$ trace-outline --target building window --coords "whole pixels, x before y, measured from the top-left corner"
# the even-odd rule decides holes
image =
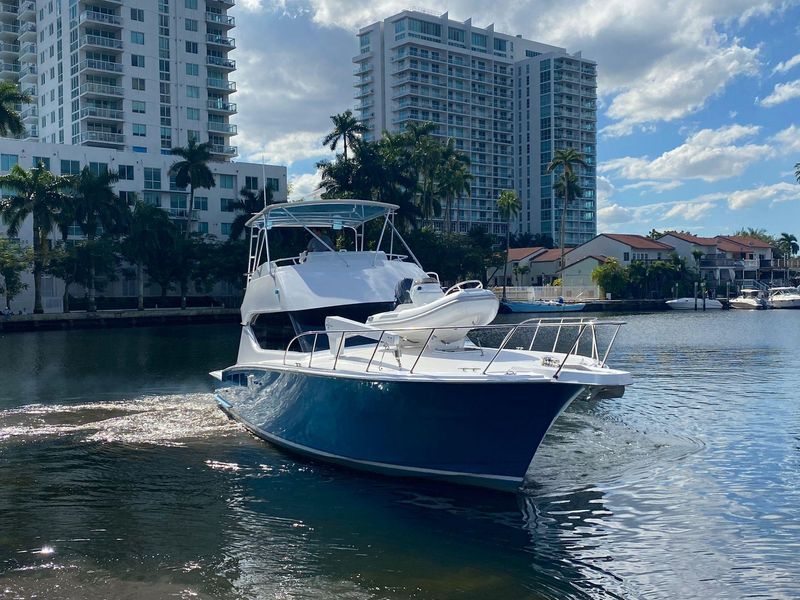
[[[138,67],[145,68],[145,57],[142,55],[131,54],[131,65],[134,67]]]
[[[192,76],[198,76],[199,74],[199,66],[198,64],[190,63],[186,63],[185,68],[186,66],[186,74]]]
[[[8,171],[14,166],[18,164],[18,155],[14,154],[0,154],[0,170]]]
[[[146,114],[146,103],[143,101],[132,101],[132,112],[139,114]]]
[[[185,0],[185,8],[192,9],[197,9],[198,5],[198,4],[197,0]]]
[[[198,233],[204,234],[208,234],[209,231],[208,222],[198,222],[197,225],[197,229]]]
[[[134,180],[134,169],[132,165],[119,165],[118,169],[119,179],[122,180]]]
[[[130,15],[131,13],[131,20],[143,22],[144,20],[144,13],[143,9],[131,8]]]
[[[200,109],[187,107],[187,119],[192,120],[199,120],[199,110]]]
[[[200,210],[204,211],[208,210],[208,197],[197,196],[194,200],[194,209],[199,211]]]
[[[50,170],[50,157],[38,157],[34,156],[32,164],[34,167],[38,167],[40,165],[47,170]]]
[[[135,44],[143,45],[145,43],[144,38],[144,33],[142,32],[135,31],[131,31],[131,42]]]
[[[147,153],[147,149],[146,147],[136,146],[132,146],[132,148],[133,152],[140,153]]]
[[[108,164],[101,162],[89,162],[89,170],[92,174],[96,176],[100,176],[108,172]]]
[[[134,123],[132,125],[132,131],[134,136],[142,137],[146,136],[146,124]]]
[[[231,175],[221,174],[219,177],[220,188],[227,189],[235,189],[236,182],[235,181],[235,176]]]
[[[141,78],[132,78],[132,89],[134,90],[141,91],[145,91],[145,79]]]
[[[624,252],[623,255],[623,261],[626,262],[630,261],[630,253],[628,252]]]
[[[185,44],[185,48],[187,53],[197,54],[198,52],[198,42],[186,41]]]
[[[272,191],[279,191],[279,179],[277,178],[267,178],[266,181],[266,185],[269,186]]]
[[[160,207],[160,194],[156,192],[144,192],[143,197],[145,203],[152,206]]]
[[[187,97],[190,98],[198,98],[200,97],[199,88],[198,86],[187,86],[186,89]]]
[[[144,177],[145,181],[144,185],[145,189],[154,189],[161,190],[161,168],[144,167]]]
[[[233,204],[235,203],[235,199],[231,198],[221,198],[220,203],[220,210],[223,212],[234,212]]]
[[[187,18],[186,20],[185,18],[185,29],[188,31],[197,32],[198,30],[198,21],[195,19],[191,19]]]
[[[61,165],[60,170],[62,175],[74,175],[80,173],[80,165],[79,161],[71,160],[61,160]]]
[[[259,185],[258,178],[259,177],[247,176],[245,178],[245,188],[249,190],[258,190]]]
[[[224,223],[224,222],[220,224],[221,235],[222,234],[223,235],[230,236],[232,223]]]
[[[129,206],[133,206],[135,202],[137,197],[136,192],[130,191],[126,191],[122,190],[118,192],[118,194],[121,200]]]
[[[189,142],[193,141],[197,143],[200,143],[200,134],[199,130],[187,130],[187,142]]]

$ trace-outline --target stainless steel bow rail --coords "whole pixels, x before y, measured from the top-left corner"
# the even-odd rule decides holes
[[[467,346],[464,350],[480,351],[482,357],[485,350],[494,350],[494,354],[483,369],[475,366],[474,371],[486,375],[493,364],[518,333],[533,332],[526,350],[530,352],[547,352],[555,355],[542,357],[542,366],[557,367],[552,376],[556,380],[571,356],[585,356],[595,361],[600,368],[604,367],[613,345],[624,321],[610,321],[579,317],[559,318],[533,318],[514,324],[499,324],[480,326],[461,326],[426,328],[359,329],[304,332],[295,336],[286,347],[283,357],[284,365],[335,371],[349,338],[377,338],[364,372],[368,373],[375,360],[379,350],[383,349],[382,357],[377,361],[382,369],[386,352],[390,351],[397,362],[397,367],[402,370],[401,359],[403,349],[419,351],[408,373],[413,374],[420,360],[428,349],[437,332],[450,331],[464,331],[467,338],[470,334],[508,330],[498,348],[484,348],[480,343],[473,342],[474,346]],[[325,336],[336,345],[332,366],[313,366],[314,356],[320,352],[317,348],[319,336]],[[291,348],[305,338],[313,338],[307,364],[303,366],[300,361],[288,362]],[[566,353],[555,352],[565,329],[576,331],[575,339]],[[601,358],[598,343],[598,329],[602,328],[613,328],[613,332]],[[406,334],[427,332],[426,341],[422,344],[402,340]],[[552,344],[540,337],[540,331],[556,331]],[[589,353],[580,353],[581,340],[587,335],[589,343]],[[514,350],[525,350],[525,346],[515,346]],[[541,347],[535,347],[538,338]],[[357,346],[371,345],[360,342]]]

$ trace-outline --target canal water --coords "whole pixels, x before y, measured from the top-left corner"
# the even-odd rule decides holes
[[[511,495],[375,477],[293,458],[248,435],[214,407],[207,372],[234,361],[239,331],[235,325],[220,325],[7,334],[0,336],[0,598],[286,598],[538,599],[543,598],[800,598],[800,311],[725,312],[629,315],[610,362],[633,372],[636,381],[623,398],[575,403],[557,422],[532,464],[524,494]]]

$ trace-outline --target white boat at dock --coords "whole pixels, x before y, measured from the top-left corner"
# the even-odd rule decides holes
[[[673,310],[719,310],[724,308],[724,305],[719,300],[708,298],[700,298],[684,297],[666,301],[666,304]]]
[[[768,304],[773,308],[778,309],[800,309],[800,289],[796,287],[776,287],[769,290]]]
[[[730,306],[735,309],[758,310],[769,308],[767,302],[762,291],[758,289],[748,288],[741,289],[741,291],[739,296],[730,300]]]

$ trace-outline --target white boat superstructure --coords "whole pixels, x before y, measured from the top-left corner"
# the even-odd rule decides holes
[[[767,302],[762,291],[757,289],[745,288],[741,290],[741,291],[739,296],[730,300],[730,306],[735,309],[758,310],[769,308]]]
[[[794,287],[776,287],[769,290],[770,293],[768,301],[769,305],[773,308],[780,309],[800,309],[800,288]]]

